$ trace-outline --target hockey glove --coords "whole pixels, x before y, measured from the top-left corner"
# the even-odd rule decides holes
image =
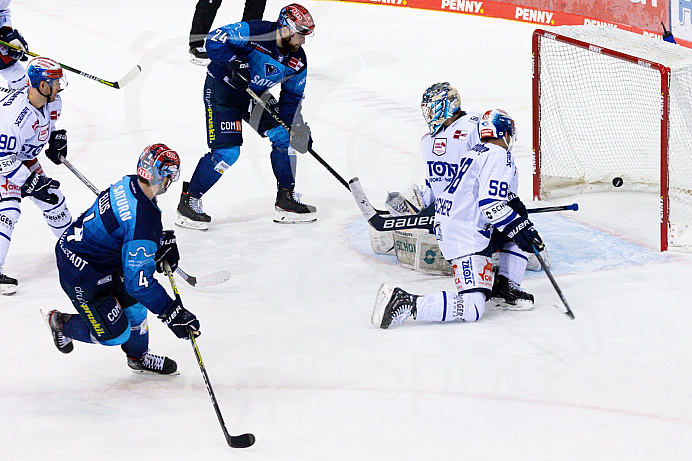
[[[166,262],[169,264],[171,271],[176,271],[178,264],[180,258],[175,236],[173,230],[164,230],[162,236],[160,243],[160,246],[155,255],[156,268],[157,272],[161,273],[165,272],[164,266]]]
[[[528,217],[528,212],[525,206],[518,196],[510,193],[511,198],[508,200],[507,205],[511,207],[516,213],[523,217]]]
[[[504,230],[511,239],[525,252],[533,254],[534,252],[534,246],[539,252],[545,248],[542,240],[538,233],[533,226],[533,224],[527,217],[519,217],[507,225]]]
[[[248,86],[250,78],[250,71],[248,62],[243,57],[236,57],[227,64],[226,65],[226,71],[227,75],[223,79],[228,85],[237,90],[244,91]]]
[[[46,203],[54,205],[58,203],[58,196],[50,191],[59,188],[60,184],[58,181],[39,174],[34,171],[27,179],[24,185],[21,186],[21,196],[24,197],[31,196]]]
[[[0,28],[0,40],[19,48],[19,50],[5,46],[6,49],[5,54],[11,58],[17,60],[26,61],[27,59],[24,54],[28,49],[28,44],[21,34],[16,30],[6,26]]]
[[[307,123],[303,122],[298,122],[293,124],[290,134],[290,146],[295,150],[301,153],[305,153],[312,148],[311,130]]]
[[[176,336],[181,339],[188,339],[192,335],[197,336],[201,335],[199,322],[196,316],[183,307],[180,300],[176,299],[171,302],[165,311],[158,315],[158,318],[171,329]]]
[[[46,156],[54,163],[58,165],[62,163],[62,158],[66,158],[67,154],[67,141],[66,130],[62,129],[60,130],[52,131],[48,143],[48,147],[45,152]]]

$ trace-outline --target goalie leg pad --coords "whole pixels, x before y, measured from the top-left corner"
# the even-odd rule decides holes
[[[370,226],[368,226],[368,230],[372,249],[373,249],[374,253],[379,254],[388,255],[395,254],[394,243],[394,231],[385,231],[381,232],[376,230]]]

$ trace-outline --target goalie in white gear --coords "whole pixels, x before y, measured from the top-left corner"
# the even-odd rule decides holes
[[[456,293],[445,291],[424,296],[412,295],[399,288],[391,290],[384,284],[380,287],[371,319],[373,323],[383,328],[402,322],[411,317],[418,321],[476,321],[484,314],[487,299],[493,298],[506,309],[527,310],[533,309],[533,296],[520,288],[529,252],[543,250],[543,243],[516,196],[518,180],[511,149],[516,132],[513,119],[502,110],[491,110],[482,116],[479,126],[480,143],[464,154],[447,186],[435,198],[435,234],[443,254],[453,264]],[[491,254],[500,250],[497,277],[493,275]]]

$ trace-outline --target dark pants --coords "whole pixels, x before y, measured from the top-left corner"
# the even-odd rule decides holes
[[[191,46],[201,46],[210,30],[218,10],[221,4],[221,0],[199,0],[196,6],[191,28],[189,42]],[[266,0],[246,0],[243,14],[242,21],[261,20],[266,6]]]

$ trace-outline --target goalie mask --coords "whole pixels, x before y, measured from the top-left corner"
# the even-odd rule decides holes
[[[458,91],[447,82],[438,82],[427,89],[422,97],[421,106],[423,116],[429,127],[430,134],[434,135],[445,121],[453,117],[454,114],[460,110],[461,100]]]
[[[149,185],[155,185],[162,184],[167,176],[172,179],[169,184],[178,180],[180,173],[180,160],[179,155],[164,144],[159,143],[147,146],[140,155],[137,167],[137,175],[141,178],[148,181]]]
[[[510,150],[516,138],[516,129],[514,121],[505,111],[499,109],[486,111],[481,118],[478,128],[481,141],[485,138],[500,138],[505,142],[507,150]],[[510,141],[508,145],[505,137],[506,133],[510,133]]]

